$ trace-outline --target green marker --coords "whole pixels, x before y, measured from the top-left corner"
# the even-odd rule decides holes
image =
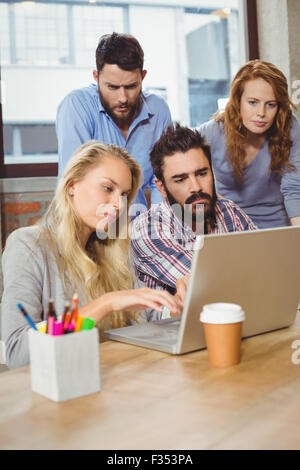
[[[88,318],[85,318],[82,326],[81,331],[85,330],[89,330],[93,328],[95,325],[95,320],[87,317]]]

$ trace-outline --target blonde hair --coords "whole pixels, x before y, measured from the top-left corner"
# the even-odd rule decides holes
[[[137,162],[122,148],[112,145],[106,145],[96,141],[89,141],[81,146],[73,155],[69,161],[58,184],[55,195],[46,213],[40,222],[40,234],[45,238],[55,255],[65,290],[65,294],[70,296],[68,284],[89,302],[107,292],[133,288],[133,284],[131,275],[128,266],[129,239],[126,232],[126,238],[115,237],[99,240],[96,234],[92,234],[86,247],[82,247],[79,240],[82,224],[73,207],[69,190],[72,183],[82,180],[88,172],[99,165],[104,157],[117,158],[124,162],[131,172],[132,180],[132,185],[128,200],[128,206],[132,202],[139,187],[141,171]],[[102,322],[100,328],[101,332],[109,326],[116,327],[126,324],[132,315],[127,312],[113,313]],[[128,208],[125,221],[128,222]]]
[[[288,93],[288,84],[285,76],[276,66],[271,63],[258,60],[253,60],[248,62],[240,68],[233,80],[231,85],[230,96],[224,112],[217,112],[214,116],[214,120],[224,122],[227,145],[227,155],[232,164],[235,177],[238,181],[242,181],[244,166],[246,137],[247,133],[242,121],[242,117],[240,111],[240,103],[246,82],[259,78],[261,78],[270,84],[273,90],[278,105],[278,109],[272,125],[267,133],[269,149],[271,157],[271,161],[269,170],[279,174],[294,169],[294,165],[289,162],[289,156],[292,143],[290,136],[290,132],[292,124],[292,114],[291,107],[296,108],[290,99]]]

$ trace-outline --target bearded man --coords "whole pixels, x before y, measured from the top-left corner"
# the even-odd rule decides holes
[[[106,144],[114,144],[125,148],[137,161],[141,167],[143,175],[143,181],[134,202],[134,206],[131,210],[131,217],[147,209],[144,191],[147,185],[151,191],[151,203],[161,202],[161,196],[154,183],[154,177],[149,158],[150,151],[162,132],[171,122],[171,115],[167,104],[162,98],[154,94],[147,94],[142,92],[142,83],[147,72],[143,69],[144,53],[138,41],[132,35],[112,33],[101,37],[96,52],[96,68],[93,72],[95,83],[83,88],[75,90],[68,94],[59,105],[56,122],[56,128],[58,141],[59,171],[60,176],[67,162],[73,153],[79,146],[88,141],[94,139]]]
[[[155,183],[164,201],[152,207],[149,211],[142,214],[131,223],[131,254],[139,283],[149,287],[168,290],[172,294],[178,293],[183,302],[190,270],[193,252],[198,247],[199,235],[205,240],[205,234],[212,234],[257,229],[247,214],[234,203],[216,194],[213,172],[211,162],[210,148],[198,131],[175,124],[169,126],[154,146],[150,154],[151,162],[155,176]]]

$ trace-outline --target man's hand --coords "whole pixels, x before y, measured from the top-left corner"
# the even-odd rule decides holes
[[[177,280],[176,285],[176,292],[175,296],[178,297],[182,304],[184,303],[186,293],[189,279],[189,275],[187,275]]]

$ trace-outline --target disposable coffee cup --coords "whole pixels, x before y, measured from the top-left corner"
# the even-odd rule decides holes
[[[203,324],[204,328],[209,360],[210,364],[214,367],[226,367],[234,365],[240,362],[240,357],[242,330],[242,325],[245,318],[245,313],[240,305],[229,303],[215,303],[205,305],[200,315],[200,320]]]

